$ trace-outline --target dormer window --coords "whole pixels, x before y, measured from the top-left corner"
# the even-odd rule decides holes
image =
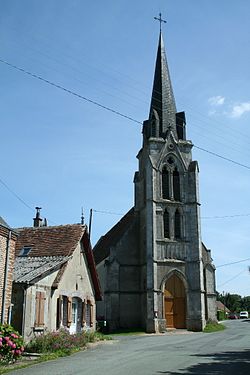
[[[25,246],[20,250],[19,255],[20,256],[26,256],[30,253],[31,249],[31,247],[29,246]]]

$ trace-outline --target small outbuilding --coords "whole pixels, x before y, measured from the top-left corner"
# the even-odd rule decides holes
[[[26,341],[39,334],[64,328],[68,329],[72,334],[84,330],[95,330],[96,312],[96,300],[100,300],[101,296],[98,278],[86,225],[74,224],[70,225],[33,227],[18,229],[19,236],[16,246],[16,253],[12,299],[13,308],[12,315],[12,324],[23,336]]]

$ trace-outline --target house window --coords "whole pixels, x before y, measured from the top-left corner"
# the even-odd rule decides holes
[[[170,199],[169,182],[169,173],[166,167],[164,167],[162,171],[162,195],[163,199]]]
[[[35,319],[35,326],[38,327],[44,326],[44,321],[45,303],[46,298],[45,296],[45,292],[36,292],[36,300]]]
[[[170,226],[169,216],[169,212],[166,210],[165,209],[163,217],[164,231],[164,238],[170,238],[170,230],[169,226]]]
[[[180,176],[178,171],[176,167],[173,172],[173,192],[174,200],[179,201],[180,201]]]
[[[31,247],[29,246],[24,246],[20,251],[18,255],[19,256],[27,256],[31,250]]]
[[[181,216],[179,210],[177,209],[175,213],[174,221],[175,233],[175,239],[177,239],[177,240],[181,238]]]

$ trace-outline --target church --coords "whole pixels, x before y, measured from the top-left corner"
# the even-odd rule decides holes
[[[109,332],[119,329],[135,329],[140,328],[150,333],[163,332],[167,329],[183,328],[193,331],[202,331],[208,320],[216,320],[215,268],[212,262],[211,253],[202,242],[201,235],[199,188],[199,169],[197,161],[192,160],[192,142],[186,139],[186,120],[184,112],[177,112],[168,66],[162,33],[160,30],[149,117],[143,124],[143,133],[142,147],[137,156],[139,165],[134,177],[135,202],[133,208],[108,232],[100,238],[93,250],[103,294],[103,301],[97,302],[97,317],[106,321]]]

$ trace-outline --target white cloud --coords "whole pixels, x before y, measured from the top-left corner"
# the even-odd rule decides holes
[[[219,96],[215,96],[210,98],[209,97],[208,101],[211,106],[219,106],[223,105],[225,101],[225,97]]]
[[[249,112],[250,112],[250,102],[244,102],[233,106],[232,110],[230,114],[230,116],[234,118],[238,118],[242,116],[244,113]]]

